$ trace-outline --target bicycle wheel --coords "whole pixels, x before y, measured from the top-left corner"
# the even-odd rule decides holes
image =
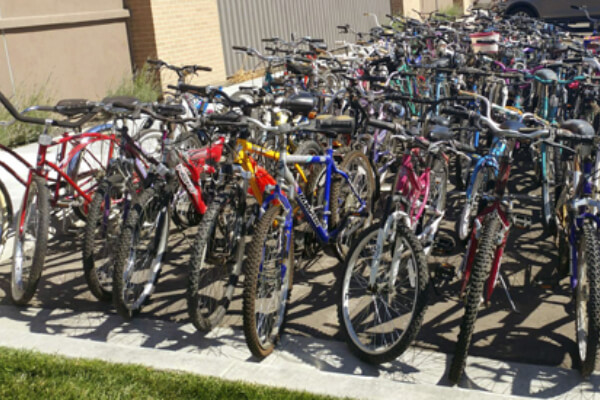
[[[105,173],[110,161],[109,155],[112,145],[113,157],[116,155],[113,151],[118,150],[115,143],[111,140],[101,140],[88,144],[75,155],[67,166],[67,174],[76,184],[78,188],[88,195],[92,195],[97,188]],[[87,217],[88,209],[89,204],[85,204],[84,199],[80,199],[72,208],[75,215],[81,220],[85,221]],[[66,196],[76,202],[80,196],[73,186],[66,184]]]
[[[576,336],[578,347],[581,373],[585,377],[589,376],[594,370],[597,361],[600,348],[600,243],[596,226],[589,220],[585,220],[583,227],[583,240],[580,246],[578,258],[577,273],[578,282],[575,290],[576,312]]]
[[[346,181],[339,176],[334,177],[332,185],[330,198],[331,224],[334,228],[345,222],[346,224],[336,237],[335,246],[336,254],[342,262],[346,257],[352,242],[362,230],[370,224],[372,219],[373,199],[376,188],[375,175],[368,157],[360,151],[352,151],[343,156],[345,157],[339,168],[347,173],[355,189],[362,200],[366,202],[365,212],[369,213],[368,217],[351,215],[359,210],[360,205],[352,190]]]
[[[444,160],[440,158],[435,158],[430,173],[430,185],[426,211],[421,217],[419,233],[424,231],[434,223],[446,209],[446,205],[447,187],[449,176],[448,166]]]
[[[252,354],[259,359],[265,358],[272,352],[282,333],[293,280],[293,238],[287,236],[285,225],[282,220],[285,211],[281,205],[275,205],[270,207],[258,222],[251,242],[248,249],[246,261],[244,265],[244,283],[242,313],[243,317],[243,326],[246,342]]]
[[[13,223],[13,208],[11,198],[3,182],[0,180],[0,255],[2,255],[8,234],[8,230],[9,230]]]
[[[482,234],[475,255],[473,262],[470,276],[467,284],[465,298],[465,312],[462,319],[456,347],[450,368],[449,379],[452,383],[458,383],[466,365],[466,361],[471,340],[479,308],[482,301],[484,289],[484,285],[489,275],[494,257],[496,246],[496,237],[500,228],[500,221],[495,213],[491,213],[483,220]]]
[[[458,237],[462,242],[466,242],[469,238],[472,226],[475,216],[478,211],[478,207],[479,201],[484,193],[487,183],[494,174],[491,168],[484,166],[476,171],[475,179],[471,188],[470,196],[466,200],[462,210],[456,222],[455,230],[456,230]]]
[[[383,223],[368,228],[360,235],[348,256],[345,264],[338,305],[338,319],[348,345],[352,352],[364,361],[376,364],[392,361],[403,353],[419,332],[428,301],[427,290],[429,278],[428,268],[422,246],[412,231],[402,223],[398,224],[397,229],[385,238],[379,261],[375,287],[368,287],[370,274],[379,233],[383,227]]]
[[[114,304],[119,314],[128,320],[140,310],[142,306],[152,293],[162,264],[162,260],[167,244],[169,221],[169,210],[154,188],[148,188],[141,195],[132,208],[119,237],[119,246],[116,252],[113,274],[113,296]]]
[[[202,331],[209,331],[220,323],[227,311],[239,276],[235,275],[235,264],[238,247],[243,245],[240,241],[245,240],[243,231],[245,211],[242,194],[236,189],[230,189],[218,196],[209,206],[199,226],[192,254],[187,296],[188,313],[195,327]]]
[[[15,235],[14,251],[11,275],[10,295],[13,302],[19,305],[24,305],[28,303],[35,293],[43,268],[47,247],[49,223],[49,211],[48,192],[43,178],[36,176],[31,181],[24,206],[17,218],[17,225]]]
[[[114,249],[118,247],[122,224],[126,220],[128,211],[132,201],[133,190],[125,189],[128,185],[123,182],[123,177],[120,181],[116,175],[108,179],[104,179],[96,191],[88,208],[88,216],[86,226],[84,230],[84,238],[82,247],[84,275],[89,288],[92,293],[97,299],[109,302],[112,298],[112,284],[114,260]]]
[[[466,190],[468,186],[469,182],[470,170],[471,164],[471,160],[461,156],[455,155],[455,176],[456,186],[458,190]],[[459,142],[467,144],[473,144],[472,135],[473,137],[473,132],[465,132],[461,131],[459,135]],[[461,122],[461,128],[466,129],[469,123],[468,119]]]
[[[545,178],[543,175],[542,178],[542,199],[543,203],[542,208],[543,215],[542,222],[545,228],[550,234],[555,235],[557,227],[554,208],[555,198],[555,164],[554,149],[550,146],[546,146],[545,162],[545,166],[542,163],[542,167],[545,167]]]

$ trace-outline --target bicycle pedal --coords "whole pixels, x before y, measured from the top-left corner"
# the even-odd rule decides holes
[[[532,224],[532,221],[531,216],[522,214],[513,214],[512,217],[512,222],[515,227],[515,228],[522,229],[527,229],[531,228]]]
[[[452,252],[453,249],[455,249],[456,245],[455,241],[450,237],[438,237],[434,243],[433,248],[433,255],[444,255]]]
[[[446,263],[440,263],[436,266],[435,271],[435,275],[438,280],[441,280],[449,282],[453,280],[456,276],[456,270],[454,266],[450,264]]]

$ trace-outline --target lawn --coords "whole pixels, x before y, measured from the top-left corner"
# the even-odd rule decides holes
[[[229,399],[233,400],[270,399],[333,399],[328,397],[299,392],[213,378],[184,373],[161,371],[137,365],[124,365],[92,360],[74,359],[0,347],[0,399],[48,399],[178,399]]]

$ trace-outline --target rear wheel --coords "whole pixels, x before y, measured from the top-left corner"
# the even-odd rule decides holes
[[[575,290],[576,312],[576,335],[579,352],[580,365],[582,376],[587,377],[594,371],[600,348],[600,244],[597,230],[591,221],[586,220],[583,227],[583,239],[579,251],[577,270],[578,281]]]
[[[360,204],[348,183],[340,176],[335,177],[332,185],[330,198],[331,226],[338,227],[345,222],[344,228],[337,234],[335,245],[336,254],[340,260],[344,260],[349,250],[351,244],[358,234],[371,223],[372,219],[373,200],[376,189],[375,173],[367,156],[359,151],[352,151],[344,156],[340,169],[348,174],[349,179],[359,196],[367,204],[362,211],[366,214],[361,216],[352,215],[360,209]]]
[[[126,185],[123,180],[117,181],[115,176],[102,182],[96,191],[88,209],[87,223],[84,230],[83,251],[83,261],[84,275],[89,288],[93,295],[99,300],[109,302],[112,298],[112,284],[115,249],[119,247],[119,237],[123,223],[126,219],[132,200],[132,190],[124,189]]]
[[[209,331],[220,323],[227,311],[239,276],[234,275],[238,246],[244,245],[239,242],[245,240],[243,233],[244,219],[244,208],[238,195],[230,190],[216,198],[209,206],[199,226],[193,251],[189,279],[187,297],[188,312],[195,327],[202,331]]]
[[[17,218],[17,225],[15,235],[14,251],[11,275],[10,297],[15,304],[24,305],[28,303],[35,293],[43,268],[47,247],[49,223],[49,211],[48,192],[43,178],[36,176],[31,181],[24,206]]]
[[[244,284],[242,313],[243,317],[243,326],[246,342],[252,354],[256,357],[261,359],[267,357],[273,350],[282,332],[292,286],[294,254],[293,249],[293,238],[287,234],[284,221],[285,213],[282,205],[274,205],[269,208],[258,222],[251,242],[248,248],[247,257],[244,267]]]
[[[169,212],[164,200],[159,197],[154,188],[148,188],[141,195],[132,208],[119,238],[119,246],[116,253],[113,275],[113,300],[118,313],[125,318],[129,319],[138,312],[152,293],[162,265],[162,261],[167,245],[169,222]]]

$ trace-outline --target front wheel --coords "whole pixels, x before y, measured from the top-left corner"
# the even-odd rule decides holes
[[[200,330],[207,332],[219,324],[224,317],[232,299],[234,290],[241,271],[235,266],[238,261],[239,251],[243,251],[244,231],[244,219],[245,211],[242,194],[229,190],[216,198],[209,206],[199,226],[192,254],[187,296],[188,313],[195,327]]]
[[[35,293],[43,268],[47,247],[49,223],[49,211],[48,192],[43,178],[35,176],[32,180],[28,189],[22,210],[18,216],[15,236],[13,262],[12,264],[10,294],[12,300],[15,304],[24,305],[28,303]]]
[[[148,188],[140,195],[139,199],[132,208],[119,237],[119,246],[116,252],[113,274],[113,300],[118,313],[126,319],[130,319],[134,314],[138,312],[154,290],[155,284],[162,265],[162,261],[167,245],[169,222],[169,212],[165,203],[156,192],[154,188]]]
[[[597,361],[600,348],[600,244],[597,229],[591,221],[586,220],[583,227],[583,242],[580,247],[579,252],[577,270],[577,285],[575,289],[576,313],[576,336],[578,346],[581,372],[584,377],[589,376],[594,370]]]
[[[273,350],[282,332],[291,290],[293,275],[293,242],[291,230],[286,227],[285,218],[285,211],[281,205],[276,205],[270,207],[257,223],[252,240],[248,248],[247,257],[244,267],[244,284],[242,312],[243,316],[243,326],[246,342],[252,354],[259,359],[267,357]]]
[[[483,299],[484,285],[491,269],[494,258],[496,246],[496,237],[500,228],[500,221],[495,213],[489,213],[483,221],[482,234],[478,244],[473,262],[469,279],[466,286],[465,303],[465,312],[461,322],[460,330],[454,355],[450,368],[449,379],[452,383],[458,383],[464,370],[478,312]]]
[[[392,361],[402,354],[418,334],[428,301],[427,291],[429,276],[426,258],[421,244],[411,230],[402,223],[398,223],[397,228],[388,233],[386,237],[381,237],[383,241],[379,258],[375,285],[368,285],[375,255],[377,251],[377,242],[384,229],[382,224],[375,225],[364,231],[357,240],[345,263],[345,271],[341,282],[340,299],[338,303],[338,316],[341,329],[352,352],[364,361],[375,364]]]

